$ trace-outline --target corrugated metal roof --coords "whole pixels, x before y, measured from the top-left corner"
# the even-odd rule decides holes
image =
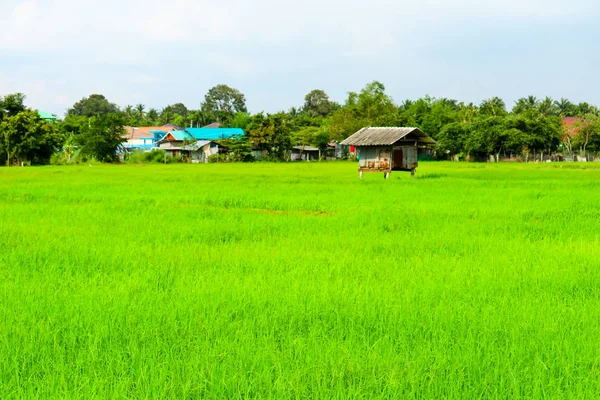
[[[206,140],[199,140],[189,145],[181,147],[182,150],[192,151],[196,151],[201,148],[208,144],[212,143],[212,141]]]
[[[209,140],[226,139],[236,135],[244,136],[244,131],[239,128],[186,128],[186,131],[190,133],[195,139],[200,140]]]
[[[319,151],[319,149],[315,147],[307,145],[303,146],[294,146],[293,149],[307,151]]]
[[[417,128],[411,127],[366,127],[353,134],[342,142],[341,145],[362,146],[391,145],[411,134],[416,137],[419,144],[436,144],[435,140],[430,137]]]
[[[46,120],[50,120],[54,121],[58,118],[54,115],[43,111],[38,111],[38,114],[40,118]]]

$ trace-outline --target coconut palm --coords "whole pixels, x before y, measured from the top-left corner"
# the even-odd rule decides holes
[[[554,101],[554,105],[559,116],[564,117],[572,116],[573,111],[574,109],[574,105],[569,100],[565,98],[562,98],[558,101]]]
[[[549,116],[556,115],[557,111],[553,101],[550,97],[546,97],[546,98],[538,103],[537,108],[541,116]]]
[[[143,118],[145,114],[145,106],[142,104],[137,104],[135,107],[136,111],[141,118]]]
[[[493,97],[483,101],[480,106],[479,110],[483,115],[494,116],[501,116],[506,114],[506,104],[501,98],[497,97]]]

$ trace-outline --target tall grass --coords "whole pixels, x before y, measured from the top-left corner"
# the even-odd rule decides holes
[[[410,173],[394,173],[386,182],[380,174],[367,174],[361,182],[354,163],[84,166],[0,169],[0,398],[325,398],[595,398],[600,392],[600,228],[600,170],[589,164],[586,169],[558,168],[554,165],[511,165],[422,163],[416,175],[430,178],[410,180]]]

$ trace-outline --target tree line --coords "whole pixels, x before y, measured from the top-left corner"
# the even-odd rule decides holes
[[[244,136],[223,143],[231,150],[230,160],[252,160],[251,150],[260,151],[267,160],[286,160],[293,145],[311,145],[324,150],[331,141],[340,141],[366,126],[410,126],[419,128],[437,140],[436,157],[440,159],[452,158],[478,160],[511,156],[527,159],[534,154],[560,154],[566,157],[600,152],[600,112],[596,106],[586,103],[575,104],[566,99],[554,100],[548,97],[541,99],[531,96],[518,99],[510,110],[502,99],[493,97],[478,104],[459,102],[454,99],[425,97],[396,104],[381,82],[373,81],[357,92],[349,92],[343,104],[332,101],[323,90],[316,89],[307,94],[302,105],[275,113],[248,113],[245,96],[239,91],[226,85],[217,85],[208,91],[198,109],[189,109],[181,102],[159,109],[147,108],[142,104],[119,107],[100,94],[94,94],[80,100],[67,110],[65,117],[54,123],[42,119],[37,112],[25,106],[25,95],[18,93],[0,97],[0,165],[23,163],[46,164],[53,158],[68,161],[75,159],[94,159],[107,162],[117,161],[123,140],[124,126],[159,126],[170,124],[182,127],[200,127],[218,121],[223,127],[239,127],[245,131]],[[567,126],[563,122],[564,117],[576,117]]]

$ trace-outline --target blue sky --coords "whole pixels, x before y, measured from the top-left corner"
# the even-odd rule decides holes
[[[207,90],[216,84],[225,83],[245,93],[249,110],[272,112],[301,105],[305,94],[315,88],[323,89],[336,101],[343,102],[348,91],[358,91],[369,81],[380,80],[397,103],[428,95],[476,103],[493,96],[500,96],[511,106],[516,98],[528,95],[566,97],[575,102],[586,101],[600,106],[600,4],[595,0],[456,0],[451,2],[440,0],[373,0],[369,1],[307,0],[300,2],[269,0],[170,0],[1,0],[0,8],[0,95],[17,91],[25,92],[29,106],[61,115],[76,101],[93,93],[101,93],[120,106],[141,103],[156,108],[181,101],[190,108],[198,108]]]

